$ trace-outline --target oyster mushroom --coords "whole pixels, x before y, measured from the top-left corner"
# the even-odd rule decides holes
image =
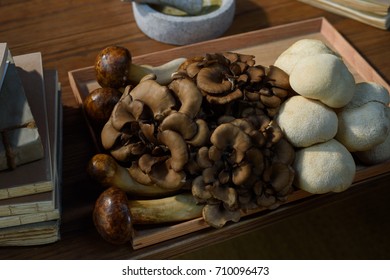
[[[171,80],[171,76],[185,60],[184,58],[179,58],[162,65],[155,67],[147,65],[137,65],[132,63],[132,57],[130,51],[126,48],[119,46],[108,46],[99,52],[95,61],[95,72],[98,83],[103,87],[119,88],[124,87],[129,84],[137,85],[143,77],[149,74],[155,74],[157,81],[161,84],[168,84]]]

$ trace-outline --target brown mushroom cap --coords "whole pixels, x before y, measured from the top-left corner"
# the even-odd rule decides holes
[[[204,206],[202,213],[204,220],[211,226],[215,228],[220,228],[224,226],[228,221],[238,222],[241,218],[241,214],[239,210],[230,211],[225,208],[222,203],[218,204],[208,204]]]
[[[171,164],[170,160],[166,160],[166,161],[155,164],[150,171],[149,176],[154,183],[160,187],[165,189],[172,190],[176,190],[181,188],[185,184],[186,180],[186,173],[183,171],[176,171],[171,168]]]
[[[161,123],[159,127],[161,131],[167,130],[171,130],[179,133],[185,139],[190,139],[194,137],[197,132],[198,128],[197,124],[194,122],[192,118],[185,114],[180,112],[173,112],[173,113],[166,117]]]
[[[178,172],[182,170],[184,166],[189,160],[189,155],[188,151],[187,146],[182,136],[176,132],[171,130],[165,130],[158,133],[157,137],[159,141],[167,147],[171,154],[171,165],[172,169]]]
[[[223,65],[215,64],[208,67],[202,68],[199,72],[197,76],[197,86],[202,90],[209,93],[216,94],[220,94],[231,90],[232,84],[228,79],[227,81],[225,74],[229,71]]]
[[[135,100],[140,100],[150,108],[153,113],[155,119],[159,121],[169,114],[176,103],[172,95],[167,87],[159,84],[154,80],[148,80],[141,81],[130,93],[131,97]]]
[[[211,135],[210,140],[214,146],[220,150],[223,150],[233,148],[235,151],[235,162],[238,163],[243,159],[247,150],[251,147],[252,143],[250,137],[245,133],[238,127],[230,123],[225,123],[218,126]]]
[[[124,87],[127,83],[127,76],[129,72],[129,67],[131,63],[132,59],[131,55],[128,49],[120,46],[108,46],[99,52],[96,58],[95,64],[95,68],[96,78],[98,82],[102,87],[106,87],[117,88]]]
[[[130,208],[128,206],[128,200],[125,192],[115,187],[111,187],[104,191],[97,199],[93,212],[93,221],[96,228],[100,235],[107,241],[114,244],[123,244],[131,240],[133,231]]]
[[[180,107],[179,112],[187,115],[191,119],[195,117],[200,110],[202,103],[202,95],[195,83],[191,80],[186,78],[179,78],[173,80],[168,86],[178,98],[181,104]]]
[[[103,125],[107,122],[111,115],[111,113],[114,107],[119,100],[122,94],[121,92],[113,88],[109,88],[98,88],[90,92],[84,100],[83,103],[84,110],[86,114],[89,121],[97,128],[101,129]]]
[[[186,142],[190,145],[194,146],[195,147],[200,147],[207,144],[209,141],[210,135],[210,131],[206,121],[202,119],[197,119],[195,122],[197,126],[197,132],[192,138],[187,140]]]

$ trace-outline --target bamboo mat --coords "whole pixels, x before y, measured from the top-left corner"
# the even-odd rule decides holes
[[[248,234],[177,257],[177,259],[217,259],[221,260],[230,259],[313,259],[390,259],[390,187],[385,187],[360,195],[355,195],[347,200],[341,201],[294,216]]]

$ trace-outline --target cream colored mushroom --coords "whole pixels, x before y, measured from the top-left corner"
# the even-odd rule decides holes
[[[295,178],[294,180],[295,186],[310,193],[317,194],[322,194],[330,192],[340,192],[349,188],[353,181],[356,170],[356,166],[353,158],[350,152],[340,143],[334,139],[298,150],[293,165],[295,172]]]
[[[318,143],[325,142],[333,138],[337,134],[338,121],[336,113],[330,108],[318,101],[306,98],[298,95],[290,98],[281,105],[278,115],[276,117],[276,121],[279,125],[288,141],[295,147],[307,147]]]
[[[335,54],[327,45],[320,40],[314,39],[302,39],[295,42],[278,57],[275,62],[274,65],[285,71],[286,73],[290,74],[292,70],[295,66],[297,62],[298,62],[305,57],[324,53],[331,54]]]
[[[381,163],[386,161],[390,159],[390,134],[389,132],[385,140],[385,141],[369,150],[365,151],[357,152],[355,153],[357,157],[363,164],[372,165]],[[388,120],[390,123],[390,118]],[[387,110],[390,111],[390,108]]]
[[[389,112],[388,108],[389,98],[389,94],[385,88],[377,84],[364,82],[356,85],[356,91],[354,97],[349,104],[342,109],[338,114],[339,129],[335,138],[345,146],[348,150],[352,152],[369,150],[382,143],[390,132]]]
[[[318,100],[330,107],[335,108],[341,108],[350,102],[353,97],[355,90],[355,81],[352,74],[342,60],[337,56],[330,54],[319,54],[304,58],[297,63],[290,74],[290,84],[292,89],[299,94],[305,97]]]

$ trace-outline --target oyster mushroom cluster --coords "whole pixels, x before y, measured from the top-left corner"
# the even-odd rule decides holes
[[[284,202],[293,189],[294,171],[291,166],[294,159],[294,149],[284,137],[281,129],[273,118],[277,113],[281,104],[289,97],[294,94],[290,87],[287,74],[275,66],[266,67],[255,64],[254,56],[229,52],[211,54],[187,59],[172,76],[172,81],[165,86],[157,82],[155,75],[147,75],[134,87],[127,87],[101,132],[102,145],[118,161],[127,166],[130,174],[136,182],[146,185],[157,185],[168,190],[190,190],[199,204],[204,204],[203,215],[206,222],[217,228],[221,227],[228,221],[239,221],[242,211],[262,207],[273,209]]]

